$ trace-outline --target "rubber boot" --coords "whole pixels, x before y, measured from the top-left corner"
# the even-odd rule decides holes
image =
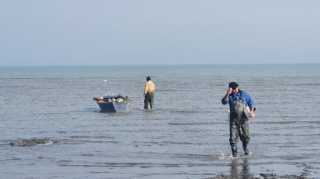
[[[243,145],[244,154],[247,156],[249,155],[249,150],[247,149],[247,145]]]
[[[237,157],[237,147],[238,146],[234,145],[232,147],[231,145],[232,155],[233,157]]]

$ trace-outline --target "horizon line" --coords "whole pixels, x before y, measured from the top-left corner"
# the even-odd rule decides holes
[[[109,65],[105,64],[95,65],[56,65],[0,65],[0,67],[74,67],[97,66],[173,66],[182,65],[187,66],[198,65],[196,66],[206,65],[215,66],[213,65],[219,66],[224,65],[222,66],[241,65],[305,65],[320,64],[320,63],[311,62],[313,63],[311,63],[301,62],[299,63],[237,63],[229,64],[231,63],[225,64],[184,64],[113,64]]]

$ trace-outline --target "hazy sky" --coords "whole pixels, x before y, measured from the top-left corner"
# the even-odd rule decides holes
[[[0,0],[0,66],[33,65],[122,65],[145,64],[212,64],[267,63],[320,63],[320,0],[288,0],[248,1],[202,0]]]

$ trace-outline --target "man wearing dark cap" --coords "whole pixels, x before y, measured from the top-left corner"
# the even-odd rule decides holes
[[[230,138],[229,140],[231,147],[233,157],[237,157],[237,144],[239,136],[242,142],[243,148],[245,155],[249,155],[249,151],[247,147],[248,144],[250,139],[249,129],[249,125],[248,121],[249,117],[252,118],[255,116],[254,111],[255,111],[254,102],[250,95],[246,92],[239,89],[239,85],[235,82],[230,82],[228,90],[226,94],[222,99],[222,104],[227,105],[225,104],[229,104],[230,108]],[[248,106],[249,110],[248,113],[247,116],[245,111]]]
[[[150,104],[150,108],[153,109],[154,107],[154,96],[155,86],[153,82],[151,81],[151,77],[149,76],[146,78],[147,82],[145,83],[144,98],[145,96],[144,103],[144,108],[147,109],[148,109],[148,103]]]

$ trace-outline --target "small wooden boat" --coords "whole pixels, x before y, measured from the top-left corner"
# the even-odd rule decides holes
[[[126,112],[130,112],[131,110],[131,100],[127,97],[129,96],[124,97],[119,94],[120,95],[116,95],[110,94],[112,95],[103,95],[97,98],[93,98],[93,100],[97,101],[98,106],[99,105],[101,113],[102,112],[115,113]]]

